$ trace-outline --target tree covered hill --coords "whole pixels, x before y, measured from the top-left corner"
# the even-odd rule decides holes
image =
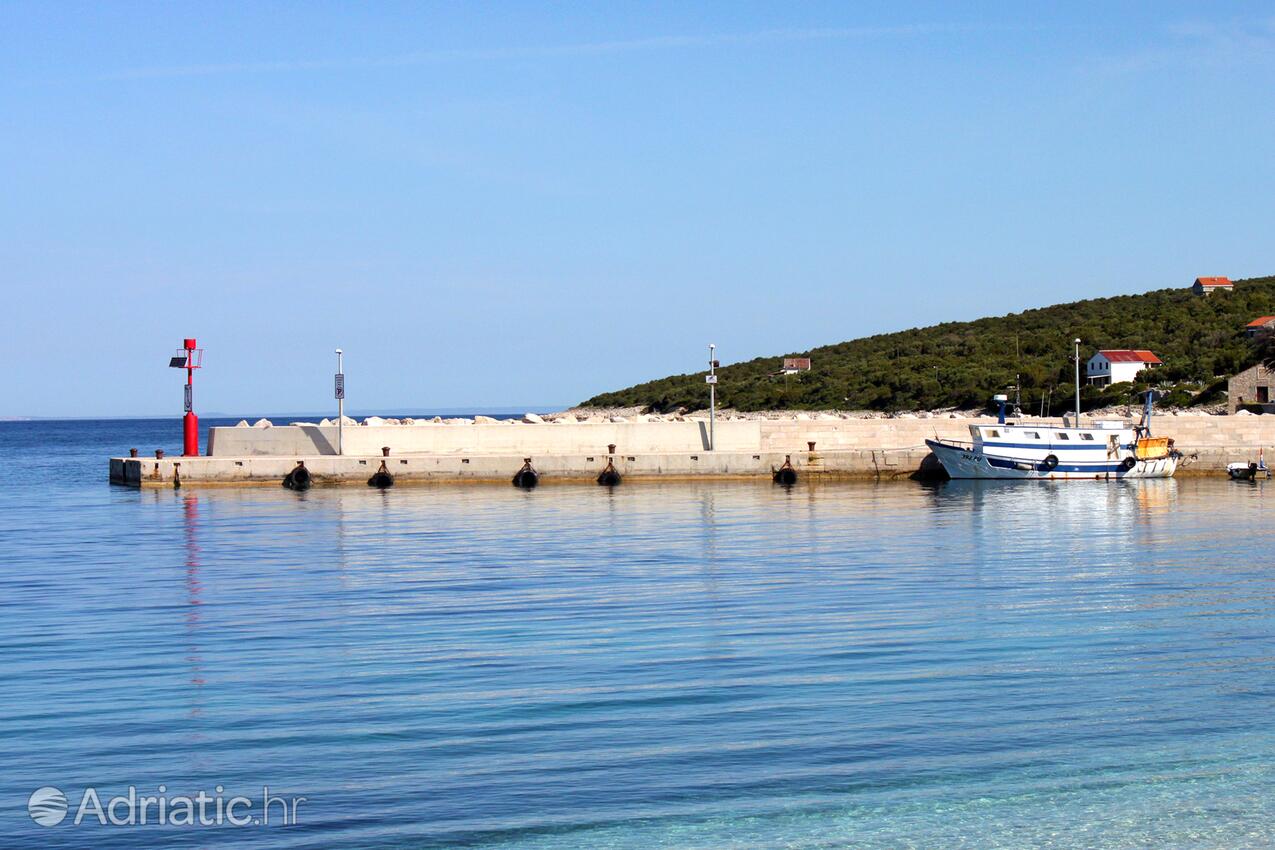
[[[1258,316],[1275,315],[1275,276],[1236,281],[1234,291],[1198,297],[1185,287],[1064,304],[996,317],[883,334],[778,356],[760,358],[719,368],[718,401],[721,406],[744,410],[793,409],[867,409],[887,411],[985,407],[993,394],[1007,391],[1019,374],[1024,408],[1038,412],[1043,397],[1055,413],[1074,407],[1072,339],[1080,337],[1082,359],[1099,349],[1151,349],[1165,364],[1140,377],[1169,392],[1166,403],[1182,406],[1220,401],[1226,377],[1258,361],[1254,348],[1243,332],[1247,323]],[[702,372],[667,377],[591,398],[581,405],[592,407],[646,406],[656,411],[706,408],[707,393]],[[1120,384],[1105,388],[1083,388],[1083,408],[1130,402],[1141,385]],[[811,371],[789,376],[778,375],[784,356],[809,356],[813,362]]]

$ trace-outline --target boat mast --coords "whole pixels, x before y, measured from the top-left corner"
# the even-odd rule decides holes
[[[1075,427],[1080,428],[1080,423],[1081,407],[1080,392],[1079,347],[1081,340],[1077,337],[1074,341],[1075,351],[1074,357],[1075,373]]]

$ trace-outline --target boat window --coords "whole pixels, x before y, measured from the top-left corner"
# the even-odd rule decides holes
[[[989,429],[987,432],[987,436],[994,437],[1001,437],[999,430]]]
[[[1086,433],[1082,433],[1079,437],[1083,440],[1093,441],[1094,438],[1092,434]]]
[[[1065,441],[1070,439],[1068,434],[1061,432],[1056,433],[1056,438],[1061,441]]]
[[[1025,435],[1033,439],[1040,439],[1040,436],[1039,432],[1025,432]]]

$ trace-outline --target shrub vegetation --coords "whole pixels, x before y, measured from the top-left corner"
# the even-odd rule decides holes
[[[1262,355],[1244,333],[1247,323],[1258,316],[1275,314],[1275,276],[1236,281],[1234,291],[1200,297],[1183,288],[1068,303],[1004,316],[883,334],[789,354],[760,358],[719,368],[718,404],[741,410],[800,409],[865,409],[885,411],[986,407],[992,394],[1009,391],[1018,374],[1024,411],[1036,414],[1044,401],[1048,410],[1057,414],[1074,407],[1072,339],[1082,338],[1081,356],[1086,359],[1099,349],[1151,349],[1165,364],[1139,376],[1139,383],[1081,388],[1083,409],[1134,402],[1148,382],[1166,393],[1164,406],[1188,406],[1223,401],[1227,377],[1259,361]],[[659,412],[706,407],[706,393],[702,373],[671,376],[589,398],[583,405],[597,407],[645,406]],[[809,356],[813,369],[790,377],[778,374],[784,356]]]

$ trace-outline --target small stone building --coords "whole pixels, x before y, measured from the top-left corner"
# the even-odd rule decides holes
[[[1275,330],[1275,316],[1262,316],[1248,323],[1245,329],[1245,335],[1250,338],[1253,338],[1265,331],[1271,330]]]
[[[1228,382],[1228,412],[1234,414],[1243,405],[1259,404],[1267,408],[1265,412],[1275,412],[1275,372],[1259,364],[1235,375]]]

